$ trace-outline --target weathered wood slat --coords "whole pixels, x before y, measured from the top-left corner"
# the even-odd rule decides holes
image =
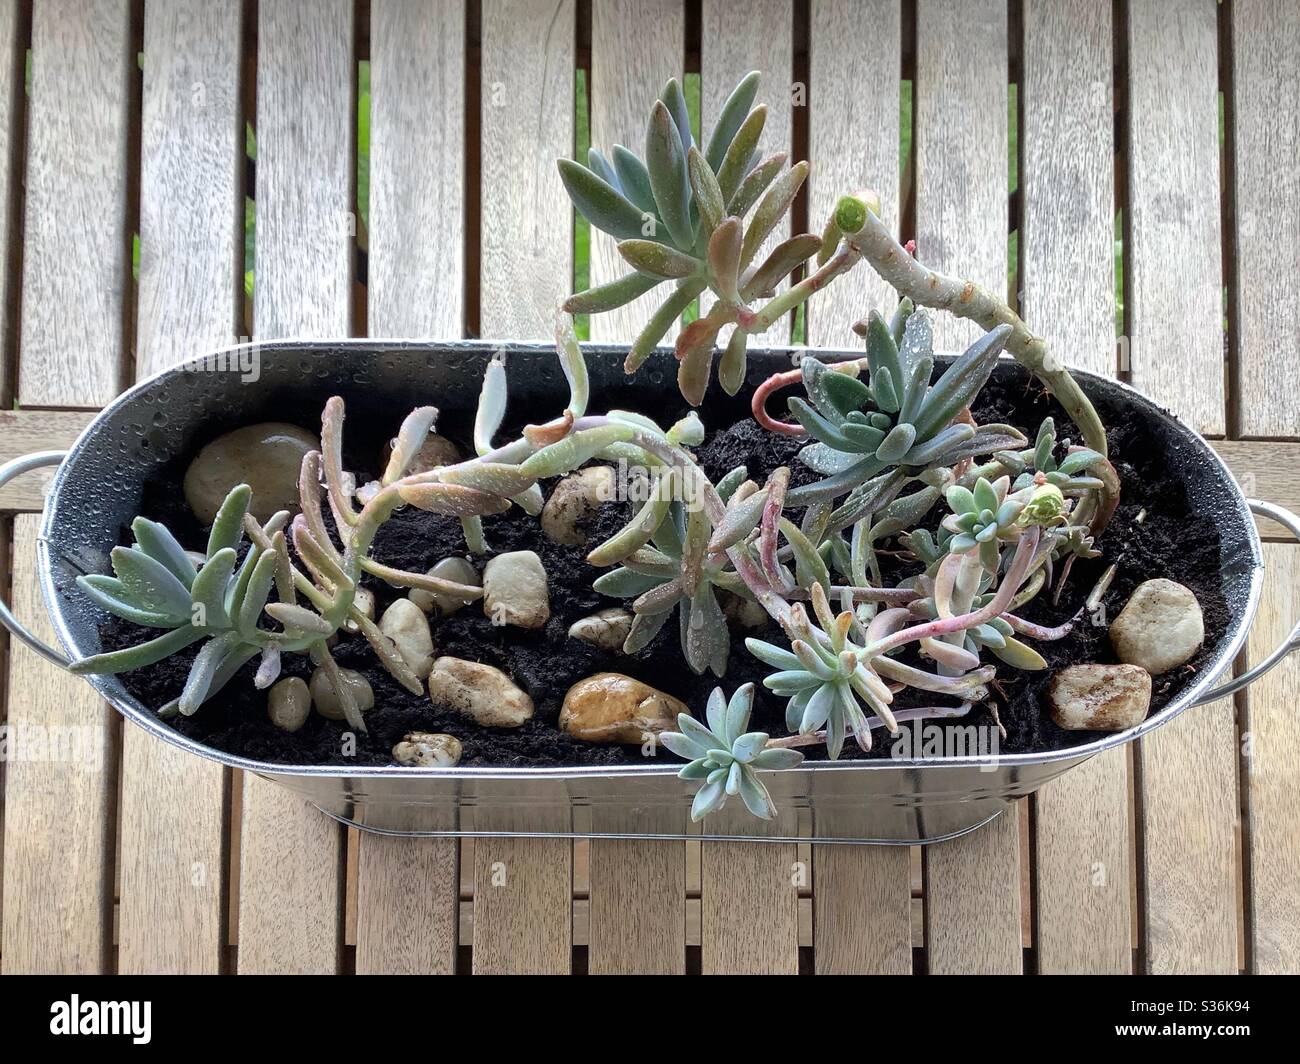
[[[780,150],[793,151],[792,129],[793,73],[793,9],[788,0],[752,0],[742,5],[726,0],[703,0],[701,11],[701,93],[702,129],[710,130],[730,91],[749,71],[760,70],[763,76],[756,103],[767,103],[769,110],[759,151],[764,156]],[[790,321],[782,320],[753,342],[753,346],[779,346],[789,341]],[[789,221],[776,228],[754,258],[760,263],[772,247],[791,234]],[[713,301],[705,296],[705,306]]]
[[[633,973],[681,973],[685,965],[685,844],[681,842],[638,842],[608,839],[590,840],[590,940],[587,969],[594,974]],[[592,6],[591,51],[591,142],[607,154],[616,142],[643,153],[646,115],[657,88],[670,76],[682,77],[685,16],[683,0],[655,0],[650,4],[619,0],[605,0]],[[593,340],[631,342],[670,288],[664,286],[621,309],[590,318]],[[605,283],[631,270],[618,254],[613,238],[592,228],[591,284]],[[634,832],[647,829],[649,817],[670,823],[673,814],[649,808],[630,818],[594,808],[595,830]],[[656,898],[654,905],[643,904],[646,897]],[[671,344],[675,329],[663,341]]]
[[[1300,819],[1294,798],[1300,785],[1300,720],[1296,715],[1295,694],[1300,685],[1300,666],[1294,654],[1248,689],[1248,706],[1243,738],[1250,865],[1248,908],[1252,931],[1252,971],[1261,974],[1294,974],[1300,970]],[[1296,608],[1293,590],[1300,579],[1300,549],[1292,545],[1270,545],[1264,548],[1268,574],[1262,606],[1250,632],[1248,658],[1252,663],[1261,659],[1285,637],[1295,622]]]
[[[241,178],[243,143],[239,85],[242,7],[238,0],[185,0],[169,5],[152,5],[146,11],[142,140],[140,309],[137,340],[137,374],[144,377],[192,355],[233,342],[242,284]],[[228,775],[220,765],[201,759],[128,727],[123,736],[118,970],[129,973],[213,973],[220,970],[224,949],[224,837]]]
[[[572,155],[574,139],[575,0],[484,0],[482,5],[481,86],[481,330],[484,337],[507,339],[546,339],[552,335],[559,305],[572,289],[572,214],[554,160]]]
[[[1020,236],[1021,310],[1024,317],[1067,364],[1112,376],[1115,370],[1113,91],[1111,83],[1112,51],[1112,4],[1103,0],[1051,0],[1027,5],[1024,11],[1023,82],[1021,87],[1023,224]]]
[[[66,450],[93,417],[91,411],[5,410],[0,412],[0,463],[38,450]],[[0,490],[0,510],[39,510],[43,507],[45,494],[55,469],[49,468],[27,474]]]
[[[954,0],[918,0],[915,111],[917,163],[917,253],[922,261],[1000,292],[1007,287],[1007,9],[999,0],[959,3]],[[968,837],[926,849],[926,940],[930,971],[1021,971],[1019,838],[1016,816],[1009,812]],[[947,314],[935,316],[935,344],[938,349],[963,348],[980,330]]]
[[[807,885],[810,870],[800,865],[795,843],[706,841],[701,844],[700,941],[703,974],[795,974],[798,970],[800,884]],[[727,809],[710,817],[709,829],[725,833],[727,817],[748,817],[747,811]]]
[[[1216,4],[1211,0],[1135,0],[1128,12],[1128,203],[1129,367],[1134,385],[1172,406],[1198,432],[1221,435],[1225,429],[1223,319],[1218,141]]]
[[[463,335],[463,306],[464,4],[458,1],[433,6],[420,0],[376,0],[371,7],[371,98],[369,332],[376,337],[422,336],[456,339]],[[452,973],[455,969],[457,940],[458,846],[455,839],[409,839],[360,833],[357,840],[356,966],[358,973]]]
[[[1235,301],[1238,361],[1237,402],[1239,430],[1246,435],[1300,436],[1300,395],[1294,385],[1294,354],[1300,341],[1300,307],[1276,281],[1300,272],[1300,177],[1295,162],[1300,153],[1300,108],[1295,104],[1300,91],[1300,7],[1289,0],[1239,0],[1231,6],[1232,46],[1232,112],[1235,209],[1235,225],[1232,238],[1236,268]]]
[[[878,191],[887,222],[896,229],[899,209],[899,78],[901,15],[898,0],[873,0],[867,4],[842,0],[815,0],[811,5],[809,111],[811,160],[809,230],[819,231],[839,195],[867,186]],[[816,965],[819,972],[911,972],[909,851],[890,847],[826,846],[814,848]],[[861,265],[854,273],[841,278],[808,305],[808,343],[821,346],[854,346],[851,325],[873,308],[889,313],[897,298],[891,289],[869,268]],[[869,101],[871,106],[853,106],[853,101]]]
[[[341,337],[349,333],[352,241],[353,6],[350,0],[324,0],[309,6],[286,0],[263,0],[259,3],[257,223],[255,258],[255,330],[259,338],[283,336]],[[246,772],[244,779],[240,867],[239,971],[331,973],[339,968],[342,922],[342,828],[286,790]]]
[[[369,268],[369,332],[376,337],[420,336],[458,339],[464,335],[464,233],[465,71],[464,38],[465,3],[461,0],[432,4],[419,0],[373,0],[371,7],[371,68]]]
[[[7,249],[16,246],[20,240],[21,217],[15,207],[19,202],[20,189],[15,186],[19,148],[20,123],[24,101],[25,52],[21,35],[21,4],[9,3],[0,8],[0,240]],[[13,339],[16,335],[11,318],[11,271],[16,260],[12,254],[0,255],[0,290],[7,302],[0,314],[0,325],[4,330],[0,346],[0,378],[7,382],[12,380],[10,368],[15,357]]]
[[[51,0],[34,6],[32,17],[32,63],[27,152],[19,401],[29,405],[99,406],[119,391],[125,358],[124,306],[130,266],[130,237],[126,230],[128,146],[128,73],[130,66],[130,0]]]
[[[485,0],[482,6],[481,87],[481,329],[484,337],[507,339],[545,339],[552,334],[559,304],[572,287],[572,214],[554,160],[572,155],[575,37],[575,0]],[[572,846],[567,839],[496,838],[475,840],[474,972],[568,972],[571,964],[571,916]],[[504,821],[497,830],[511,829]]]
[[[865,186],[879,193],[885,222],[896,231],[899,211],[899,79],[901,20],[899,0],[813,0],[811,5],[809,98],[810,156],[814,168],[809,180],[809,231],[820,232],[838,197]],[[850,276],[842,277],[808,304],[808,344],[819,346],[850,347],[857,345],[850,326],[874,308],[887,314],[898,301],[895,292],[868,267],[862,264]]]
[[[954,840],[927,846],[922,850],[925,868],[925,941],[929,974],[1021,974],[1022,966],[1021,906],[1018,811],[1012,808],[974,832]]]
[[[1216,5],[1208,0],[1178,0],[1159,4],[1143,0],[1128,7],[1129,85],[1129,316],[1133,382],[1171,407],[1202,432],[1224,431],[1223,350],[1216,64],[1217,44]],[[1236,822],[1237,768],[1232,745],[1222,742],[1223,730],[1234,731],[1233,707],[1230,700],[1196,708],[1139,741],[1141,831],[1144,843],[1145,961],[1150,972],[1234,972],[1238,964],[1235,894],[1238,871],[1234,827]]]
[[[113,823],[116,753],[112,712],[85,682],[61,671],[12,638],[9,653],[3,868],[3,934],[0,943],[0,966],[6,974],[91,974],[107,971],[111,941]],[[39,590],[35,554],[40,518],[22,514],[14,520],[13,611],[39,638],[56,643]]]
[[[1024,8],[1023,108],[1023,226],[1021,234],[1022,313],[1069,364],[1101,373],[1115,373],[1113,226],[1112,10],[1108,2],[1077,3],[1051,0]],[[1128,763],[1126,750],[1111,750],[1050,783],[1035,796],[1039,971],[1046,973],[1128,972],[1132,962],[1129,895]]]
[[[643,155],[647,115],[658,90],[671,75],[681,79],[684,54],[685,13],[683,0],[604,0],[591,6],[590,141],[608,157],[614,144],[623,144],[639,156]],[[631,342],[673,287],[666,283],[624,307],[590,317],[591,340]],[[591,228],[590,281],[594,286],[631,273],[631,267],[618,255],[613,237]],[[677,331],[672,328],[662,342],[670,345]]]
[[[910,889],[910,848],[891,846],[814,845],[813,850],[814,960],[817,974],[912,974],[912,901]]]
[[[916,152],[917,256],[921,261],[1004,294],[1007,286],[1007,6],[995,0],[917,0],[917,46],[914,115]],[[972,323],[945,314],[936,316],[935,349],[961,349],[982,331]]]

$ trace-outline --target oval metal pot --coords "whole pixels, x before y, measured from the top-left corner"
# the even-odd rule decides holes
[[[1077,375],[1105,420],[1138,417],[1150,422],[1172,471],[1188,484],[1194,509],[1214,520],[1221,533],[1223,593],[1232,617],[1211,662],[1180,695],[1136,728],[1060,751],[998,755],[976,749],[965,756],[814,763],[767,775],[779,816],[766,824],[731,806],[697,826],[688,819],[693,786],[676,778],[677,764],[544,769],[357,767],[279,765],[232,756],[179,734],[127,692],[114,675],[86,678],[126,718],[164,741],[226,765],[257,773],[302,795],[328,814],[367,830],[408,834],[529,834],[646,837],[777,838],[916,844],[957,836],[994,818],[1009,804],[1095,754],[1133,740],[1195,705],[1229,694],[1248,683],[1300,644],[1300,626],[1257,667],[1215,688],[1244,644],[1261,595],[1263,560],[1252,512],[1269,515],[1300,537],[1300,519],[1273,505],[1247,500],[1215,451],[1178,419],[1124,384],[1079,371]],[[328,396],[340,393],[347,402],[349,436],[368,432],[381,441],[413,406],[432,402],[441,409],[439,430],[468,439],[484,365],[500,349],[508,353],[511,410],[542,418],[563,407],[568,391],[552,349],[541,345],[362,340],[247,344],[192,361],[140,383],[101,411],[68,451],[28,455],[0,467],[0,485],[31,468],[56,464],[38,543],[38,565],[45,602],[64,652],[76,658],[98,652],[102,615],[74,586],[77,574],[108,571],[108,553],[140,506],[149,479],[179,482],[185,463],[206,441],[231,428],[261,420],[295,420],[311,427]],[[587,346],[594,408],[641,408],[665,423],[685,408],[675,387],[676,365],[670,353],[659,351],[633,379],[622,375],[623,348]],[[751,352],[748,387],[791,365],[792,351]],[[0,603],[0,620],[21,640],[60,666],[69,658],[34,638]],[[748,399],[723,400],[720,416],[741,416]],[[1021,367],[1005,360],[994,372],[1023,379]]]

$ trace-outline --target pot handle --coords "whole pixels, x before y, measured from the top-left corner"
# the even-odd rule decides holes
[[[0,595],[0,622],[15,636],[34,651],[58,666],[66,669],[70,664],[70,659],[59,650],[47,644],[24,626],[11,611],[7,602]],[[31,470],[59,464],[64,458],[66,452],[44,451],[18,457],[0,466],[0,488],[16,477]]]
[[[1300,648],[1300,621],[1297,622],[1285,639],[1266,657],[1256,665],[1222,685],[1201,695],[1192,705],[1199,705],[1222,698],[1246,687],[1278,664],[1284,657]],[[1283,507],[1262,500],[1248,499],[1247,503],[1252,513],[1258,516],[1265,516],[1287,528],[1296,538],[1300,540],[1300,517]]]

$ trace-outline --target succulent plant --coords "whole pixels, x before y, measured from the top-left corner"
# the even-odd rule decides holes
[[[729,797],[739,795],[748,810],[755,816],[765,820],[773,819],[776,811],[771,796],[756,770],[792,768],[804,759],[798,750],[771,746],[767,732],[747,732],[754,702],[754,686],[746,684],[738,688],[728,701],[721,687],[715,688],[709,697],[706,714],[707,727],[688,714],[678,714],[678,731],[659,734],[659,743],[689,762],[678,773],[680,779],[700,781],[701,785],[692,805],[691,816],[694,822],[722,808]]]
[[[681,392],[694,405],[701,403],[711,375],[715,343],[723,327],[734,326],[719,366],[719,381],[730,395],[743,383],[748,336],[765,331],[821,287],[801,283],[757,306],[819,249],[823,240],[814,234],[795,235],[779,243],[762,261],[755,263],[758,251],[788,212],[809,171],[804,161],[785,170],[785,151],[761,159],[757,148],[767,114],[766,106],[754,106],[760,76],[754,71],[741,80],[722,107],[715,129],[702,149],[694,143],[684,98],[676,80],[671,78],[650,111],[643,160],[619,144],[608,158],[593,147],[586,164],[560,159],[560,176],[576,208],[592,225],[617,239],[619,253],[634,271],[617,280],[575,294],[563,305],[570,314],[610,311],[667,282],[674,286],[632,345],[624,367],[633,374],[693,301],[708,289],[718,300],[708,312],[682,330],[676,344]]]

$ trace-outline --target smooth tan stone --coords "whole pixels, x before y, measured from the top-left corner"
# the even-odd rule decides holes
[[[1081,664],[1065,667],[1054,675],[1050,686],[1049,699],[1052,717],[1060,727],[1070,730],[1123,731],[1144,721],[1149,708],[1151,693],[1151,675],[1140,667],[1130,664]]]
[[[453,556],[441,560],[428,570],[427,575],[467,586],[482,587],[482,578],[469,559]],[[436,612],[440,617],[452,614],[467,604],[466,600],[421,589],[412,589],[407,596],[416,606],[426,613]]]
[[[547,575],[538,555],[532,551],[518,551],[498,555],[488,561],[483,573],[484,613],[496,625],[512,625],[528,628],[542,628],[550,616]]]
[[[444,655],[435,660],[428,679],[429,694],[433,702],[462,714],[485,726],[496,727],[518,727],[533,716],[534,706],[532,699],[503,672],[495,667]]]
[[[298,426],[280,422],[265,422],[239,428],[218,437],[203,447],[191,462],[184,477],[183,490],[187,503],[204,525],[210,525],[229,491],[242,482],[252,489],[250,512],[259,522],[266,522],[277,510],[298,510],[298,478],[303,457],[310,451],[320,449],[320,439]]]
[[[289,732],[295,732],[306,722],[312,707],[312,699],[307,683],[297,677],[288,677],[280,680],[271,687],[268,696],[268,716],[275,726]]]
[[[584,741],[596,743],[641,743],[648,733],[657,733],[675,727],[677,715],[689,711],[684,703],[629,676],[607,672],[593,675],[574,684],[565,696],[559,719],[560,729]]]
[[[399,764],[420,767],[453,767],[460,761],[463,751],[460,740],[446,733],[411,732],[405,735],[402,740],[393,747],[392,755]]]
[[[542,510],[541,523],[544,533],[555,543],[582,547],[587,541],[587,535],[580,526],[594,514],[601,504],[614,498],[616,489],[616,475],[613,467],[602,465],[588,467],[567,475],[556,485]]]
[[[1121,661],[1140,666],[1154,676],[1167,672],[1190,660],[1200,648],[1204,640],[1203,614],[1194,593],[1183,585],[1167,579],[1158,578],[1145,581],[1136,588],[1123,609],[1111,624],[1109,633],[1112,645]]]
[[[317,712],[329,720],[345,720],[341,702],[324,669],[318,668],[313,671],[309,686],[314,706]],[[374,694],[369,682],[357,671],[345,668],[340,670],[343,682],[351,691],[359,709],[363,714],[374,707]]]
[[[620,607],[611,607],[575,621],[569,628],[568,635],[572,638],[580,640],[610,651],[620,651],[630,631],[634,618],[632,612]]]
[[[424,613],[406,597],[394,601],[385,611],[379,622],[380,631],[392,640],[406,665],[422,680],[427,677],[432,667],[434,652],[434,646],[429,623]]]

